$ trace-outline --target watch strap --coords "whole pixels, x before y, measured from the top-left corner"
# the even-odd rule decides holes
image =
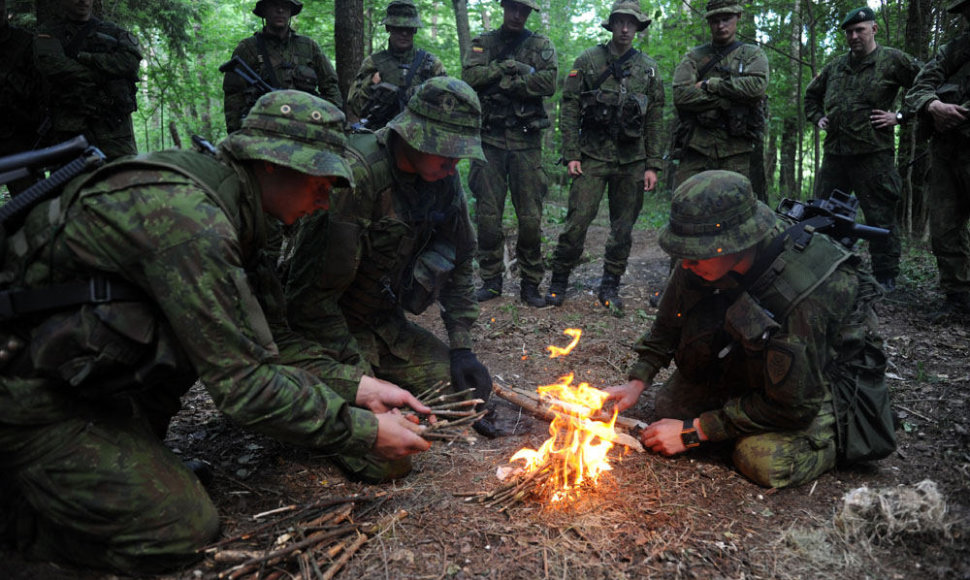
[[[693,425],[693,419],[683,421],[683,427],[681,431],[681,439],[686,449],[689,449],[700,446],[701,442],[696,429]]]

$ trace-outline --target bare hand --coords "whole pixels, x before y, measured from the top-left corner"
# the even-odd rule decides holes
[[[649,169],[644,172],[644,191],[652,191],[655,187],[658,181],[658,177],[656,171]]]
[[[381,80],[381,76],[379,71],[377,71],[372,75],[371,79],[371,83],[375,85],[380,84]]]
[[[870,121],[874,128],[879,129],[891,128],[898,124],[895,112],[879,110],[880,109],[875,109],[871,112]]]
[[[933,116],[935,128],[942,133],[967,121],[970,117],[970,110],[959,105],[944,103],[938,100],[934,100],[928,105],[927,110]]]
[[[645,447],[667,456],[675,455],[687,451],[681,437],[684,424],[681,420],[666,418],[650,424],[640,432],[640,438]]]
[[[395,408],[391,412],[376,414],[378,421],[378,434],[373,450],[377,455],[390,460],[400,459],[412,454],[424,451],[430,448],[430,443],[419,436],[425,429],[406,418]]]
[[[829,124],[829,120],[827,116],[823,116],[817,123],[817,125],[820,129],[825,130],[826,130]]]
[[[640,395],[646,386],[641,380],[634,379],[625,384],[608,387],[604,389],[608,396],[606,402],[612,401],[619,413],[635,405]]]
[[[582,162],[578,160],[568,161],[567,168],[567,172],[570,177],[577,177],[583,174],[581,163]]]
[[[356,405],[367,409],[375,413],[386,413],[392,409],[407,406],[419,413],[425,414],[430,413],[430,409],[419,401],[409,392],[387,381],[364,375],[360,380],[355,400]]]

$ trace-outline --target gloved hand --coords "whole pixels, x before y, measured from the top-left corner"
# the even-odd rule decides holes
[[[481,363],[470,349],[463,348],[450,350],[450,365],[452,386],[457,392],[470,388],[475,389],[475,396],[485,401],[489,399],[492,387],[491,377],[487,368]]]

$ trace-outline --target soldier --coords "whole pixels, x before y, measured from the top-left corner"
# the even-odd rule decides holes
[[[413,0],[392,0],[388,6],[383,23],[389,36],[388,48],[365,58],[349,90],[347,102],[348,120],[352,125],[359,122],[368,129],[377,130],[404,109],[415,88],[429,78],[446,74],[445,67],[438,57],[422,49],[414,50],[414,36],[422,24]]]
[[[706,442],[734,441],[733,461],[740,471],[758,484],[770,487],[796,486],[810,481],[841,461],[853,461],[856,442],[845,439],[842,423],[836,424],[836,417],[855,412],[853,394],[845,405],[833,392],[858,391],[857,384],[874,389],[879,433],[895,445],[884,377],[885,364],[870,303],[882,293],[872,276],[859,269],[858,257],[827,236],[799,223],[789,228],[765,205],[754,198],[749,181],[737,173],[708,170],[686,180],[673,195],[669,224],[658,237],[661,247],[679,262],[663,295],[654,325],[635,345],[639,360],[629,369],[629,383],[607,389],[619,410],[630,408],[661,368],[676,360],[677,368],[655,396],[655,421],[640,433],[644,445],[665,455],[675,455]]]
[[[297,34],[290,26],[291,18],[301,12],[303,5],[300,0],[258,0],[252,12],[265,21],[262,29],[239,43],[233,53],[248,65],[269,85],[277,89],[294,89],[322,97],[342,108],[343,103],[334,68],[317,43],[309,37]],[[238,74],[230,71],[225,74],[223,88],[225,94],[224,103],[227,131],[231,132],[240,128],[242,121],[258,97],[258,92],[247,84]]]
[[[291,326],[324,345],[342,362],[358,365],[362,372],[397,384],[415,393],[442,381],[450,380],[456,389],[475,388],[479,397],[487,398],[491,388],[490,374],[473,354],[470,330],[479,315],[473,284],[474,235],[456,166],[460,158],[483,159],[480,143],[480,106],[477,96],[466,83],[450,77],[435,77],[420,85],[404,111],[376,133],[353,134],[349,144],[357,189],[337,195],[329,215],[320,215],[303,222],[297,234],[287,286],[287,302]],[[419,314],[437,301],[450,342],[448,346],[430,331],[408,320],[405,313]]]
[[[742,8],[738,0],[709,0],[705,14],[712,36],[712,42],[692,49],[681,61],[675,70],[673,81],[674,104],[679,117],[671,156],[679,161],[676,171],[676,180],[679,184],[699,172],[712,169],[723,169],[750,176],[751,158],[756,142],[762,138],[765,121],[764,102],[768,83],[769,67],[767,57],[759,47],[735,39]],[[759,200],[768,201],[765,192],[758,191]]]
[[[940,286],[946,297],[943,308],[930,317],[937,322],[951,315],[970,315],[970,237],[967,227],[970,216],[970,33],[965,32],[942,48],[938,54],[922,69],[906,96],[906,106],[932,121],[935,130],[931,144],[932,166],[929,178],[929,201],[931,242],[940,275]],[[970,0],[953,0],[947,8],[948,12],[962,15],[970,23]]]
[[[894,128],[913,116],[906,107],[892,111],[900,87],[910,88],[921,63],[902,51],[878,45],[874,37],[878,29],[872,9],[863,7],[851,11],[842,23],[850,50],[826,65],[805,91],[805,117],[825,132],[824,158],[816,180],[815,198],[828,198],[834,190],[857,194],[867,225],[890,229],[890,237],[870,241],[869,248],[875,276],[887,291],[894,290],[899,268],[901,245],[896,211],[901,194],[902,182],[894,163]]]
[[[118,161],[72,181],[59,196],[33,207],[22,227],[7,239],[0,285],[0,534],[28,556],[139,575],[175,568],[198,557],[197,550],[212,540],[220,526],[214,505],[193,473],[161,441],[181,397],[197,379],[205,386],[218,408],[240,426],[288,442],[327,452],[404,464],[409,454],[429,448],[418,427],[389,409],[407,405],[419,412],[430,411],[409,393],[326,358],[319,346],[288,331],[275,266],[265,260],[266,216],[288,223],[327,206],[331,188],[352,184],[351,169],[344,158],[343,113],[324,100],[296,91],[278,91],[260,98],[241,128],[220,144],[218,158],[189,151],[160,152]]]
[[[609,187],[611,233],[606,244],[604,271],[597,297],[604,306],[621,313],[623,306],[618,291],[620,279],[625,272],[632,241],[632,229],[642,206],[643,192],[655,189],[662,164],[661,140],[664,89],[654,60],[631,46],[635,36],[652,22],[641,11],[639,0],[617,0],[602,26],[612,33],[611,41],[586,50],[575,62],[566,79],[563,91],[560,126],[563,142],[563,155],[572,183],[565,229],[559,238],[554,257],[552,278],[546,302],[558,306],[564,302],[570,273],[582,256],[587,229],[596,215],[605,189]]]
[[[58,143],[82,133],[89,143],[100,148],[109,160],[137,153],[131,114],[137,109],[136,88],[140,63],[142,59],[138,42],[130,33],[110,22],[92,17],[92,0],[61,0],[61,13],[51,21],[41,24],[37,32],[34,49],[38,68],[45,77],[49,101],[51,129],[48,133],[47,144]]]
[[[7,17],[6,0],[0,0],[0,110],[4,111],[5,120],[0,127],[0,157],[34,148],[38,143],[38,133],[44,115],[42,83],[39,72],[34,63],[33,48],[33,37],[29,31],[10,25]]]
[[[474,39],[463,63],[462,78],[477,91],[482,102],[483,114],[482,144],[486,160],[473,160],[468,179],[475,200],[478,241],[478,259],[483,285],[475,295],[480,302],[499,297],[502,291],[504,236],[502,224],[506,195],[509,191],[518,222],[516,254],[521,280],[520,297],[528,306],[541,307],[547,304],[537,288],[544,274],[541,252],[541,230],[542,208],[547,189],[547,179],[542,164],[542,130],[550,125],[542,98],[553,96],[556,87],[557,61],[555,49],[548,38],[525,28],[525,23],[533,10],[540,10],[537,0],[501,0],[504,24],[497,30],[487,32]]]

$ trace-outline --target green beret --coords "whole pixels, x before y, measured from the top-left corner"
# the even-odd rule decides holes
[[[851,11],[842,22],[841,27],[842,29],[846,29],[850,25],[868,21],[875,21],[875,15],[872,9],[868,7],[862,7]]]

